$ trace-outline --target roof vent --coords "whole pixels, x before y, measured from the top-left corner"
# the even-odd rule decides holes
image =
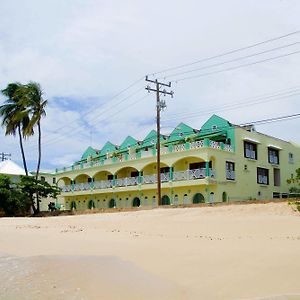
[[[252,124],[247,125],[241,127],[249,132],[255,132],[256,131],[254,125]]]

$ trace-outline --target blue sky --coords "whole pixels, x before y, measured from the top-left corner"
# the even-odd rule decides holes
[[[139,81],[126,91],[116,96],[122,90],[145,75],[158,71],[198,60],[289,33],[300,29],[300,2],[296,0],[192,1],[147,1],[37,0],[2,0],[0,7],[0,89],[4,88],[9,82],[18,81],[25,83],[31,80],[39,82],[44,90],[44,97],[49,101],[47,116],[43,121],[43,155],[42,168],[47,170],[69,165],[80,156],[89,145],[99,148],[108,140],[120,145],[128,134],[142,140],[149,131],[155,127],[155,95],[146,93],[144,80]],[[174,99],[166,98],[168,108],[162,115],[163,133],[171,132],[173,127],[182,121],[198,129],[213,112],[236,124],[300,112],[300,96],[296,93],[300,85],[300,53],[264,63],[178,82],[176,80],[190,74],[167,77],[173,73],[198,68],[205,68],[191,74],[215,71],[300,50],[300,33],[259,47],[174,71],[160,74],[165,81],[174,80],[172,87],[175,94]],[[300,144],[299,119],[257,126],[257,130]],[[12,152],[12,159],[21,164],[21,159],[17,138],[4,137],[3,129],[0,129],[0,152]],[[36,168],[36,138],[30,138],[24,145],[30,169]],[[283,46],[287,47],[213,68],[207,66]],[[247,104],[263,95],[272,95],[284,91],[296,91],[283,97],[271,98],[267,103],[263,97],[261,103]],[[233,104],[245,103],[241,107]],[[0,98],[2,104],[5,98]]]

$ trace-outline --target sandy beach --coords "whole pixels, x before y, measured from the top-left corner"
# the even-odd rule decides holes
[[[0,218],[0,299],[168,299],[300,299],[300,214],[286,203],[269,203],[265,204],[231,205],[216,207],[176,208],[161,208],[150,210],[41,218]]]

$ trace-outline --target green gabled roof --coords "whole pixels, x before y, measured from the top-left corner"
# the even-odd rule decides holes
[[[141,148],[142,147],[150,147],[156,144],[157,140],[157,131],[153,130],[151,130],[147,135],[142,142]],[[164,141],[165,139],[164,135],[160,135],[160,141]]]
[[[108,141],[102,148],[100,152],[100,156],[102,156],[106,155],[106,154],[117,150],[117,146]]]
[[[169,143],[178,141],[183,140],[187,137],[195,133],[195,130],[191,127],[189,126],[184,123],[179,123],[171,133],[167,142]]]
[[[201,135],[223,131],[225,130],[225,132],[228,128],[233,126],[231,123],[223,118],[216,115],[213,115],[205,122],[201,128],[200,132],[199,134]]]
[[[119,150],[122,151],[127,150],[130,146],[130,148],[136,146],[138,143],[138,141],[132,137],[131,136],[127,136],[125,140],[124,140],[120,146]]]
[[[82,155],[81,158],[81,160],[85,160],[86,159],[90,156],[94,157],[95,156],[98,154],[97,150],[93,148],[90,146],[89,146]]]

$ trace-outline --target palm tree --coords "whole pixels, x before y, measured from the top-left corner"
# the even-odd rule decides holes
[[[25,90],[24,97],[25,95],[25,101],[24,105],[27,106],[28,111],[30,118],[29,122],[24,132],[26,135],[32,133],[36,125],[38,129],[38,159],[36,175],[36,179],[38,179],[40,169],[41,157],[42,152],[41,151],[41,143],[42,139],[41,128],[41,118],[47,115],[46,114],[45,108],[47,105],[47,100],[44,100],[42,96],[43,94],[42,90],[39,84],[35,82],[30,82],[24,86]]]
[[[39,84],[35,82],[30,82],[26,85],[18,91],[21,101],[22,105],[26,108],[26,111],[30,118],[28,123],[24,131],[24,135],[29,135],[34,132],[34,127],[37,126],[38,130],[38,158],[36,174],[36,179],[38,179],[40,169],[41,157],[42,153],[41,148],[42,137],[41,130],[41,118],[47,115],[46,114],[45,108],[47,105],[47,101],[42,98],[43,93]],[[39,198],[37,192],[37,212],[39,212]]]
[[[27,176],[28,176],[28,171],[25,156],[22,139],[32,135],[33,131],[27,128],[29,121],[29,117],[23,105],[21,104],[19,96],[19,91],[24,87],[20,83],[17,82],[8,84],[6,88],[1,91],[3,95],[8,98],[3,105],[0,106],[0,115],[2,118],[2,126],[6,127],[5,135],[11,135],[15,136],[18,131],[19,141],[22,157],[24,169]]]

